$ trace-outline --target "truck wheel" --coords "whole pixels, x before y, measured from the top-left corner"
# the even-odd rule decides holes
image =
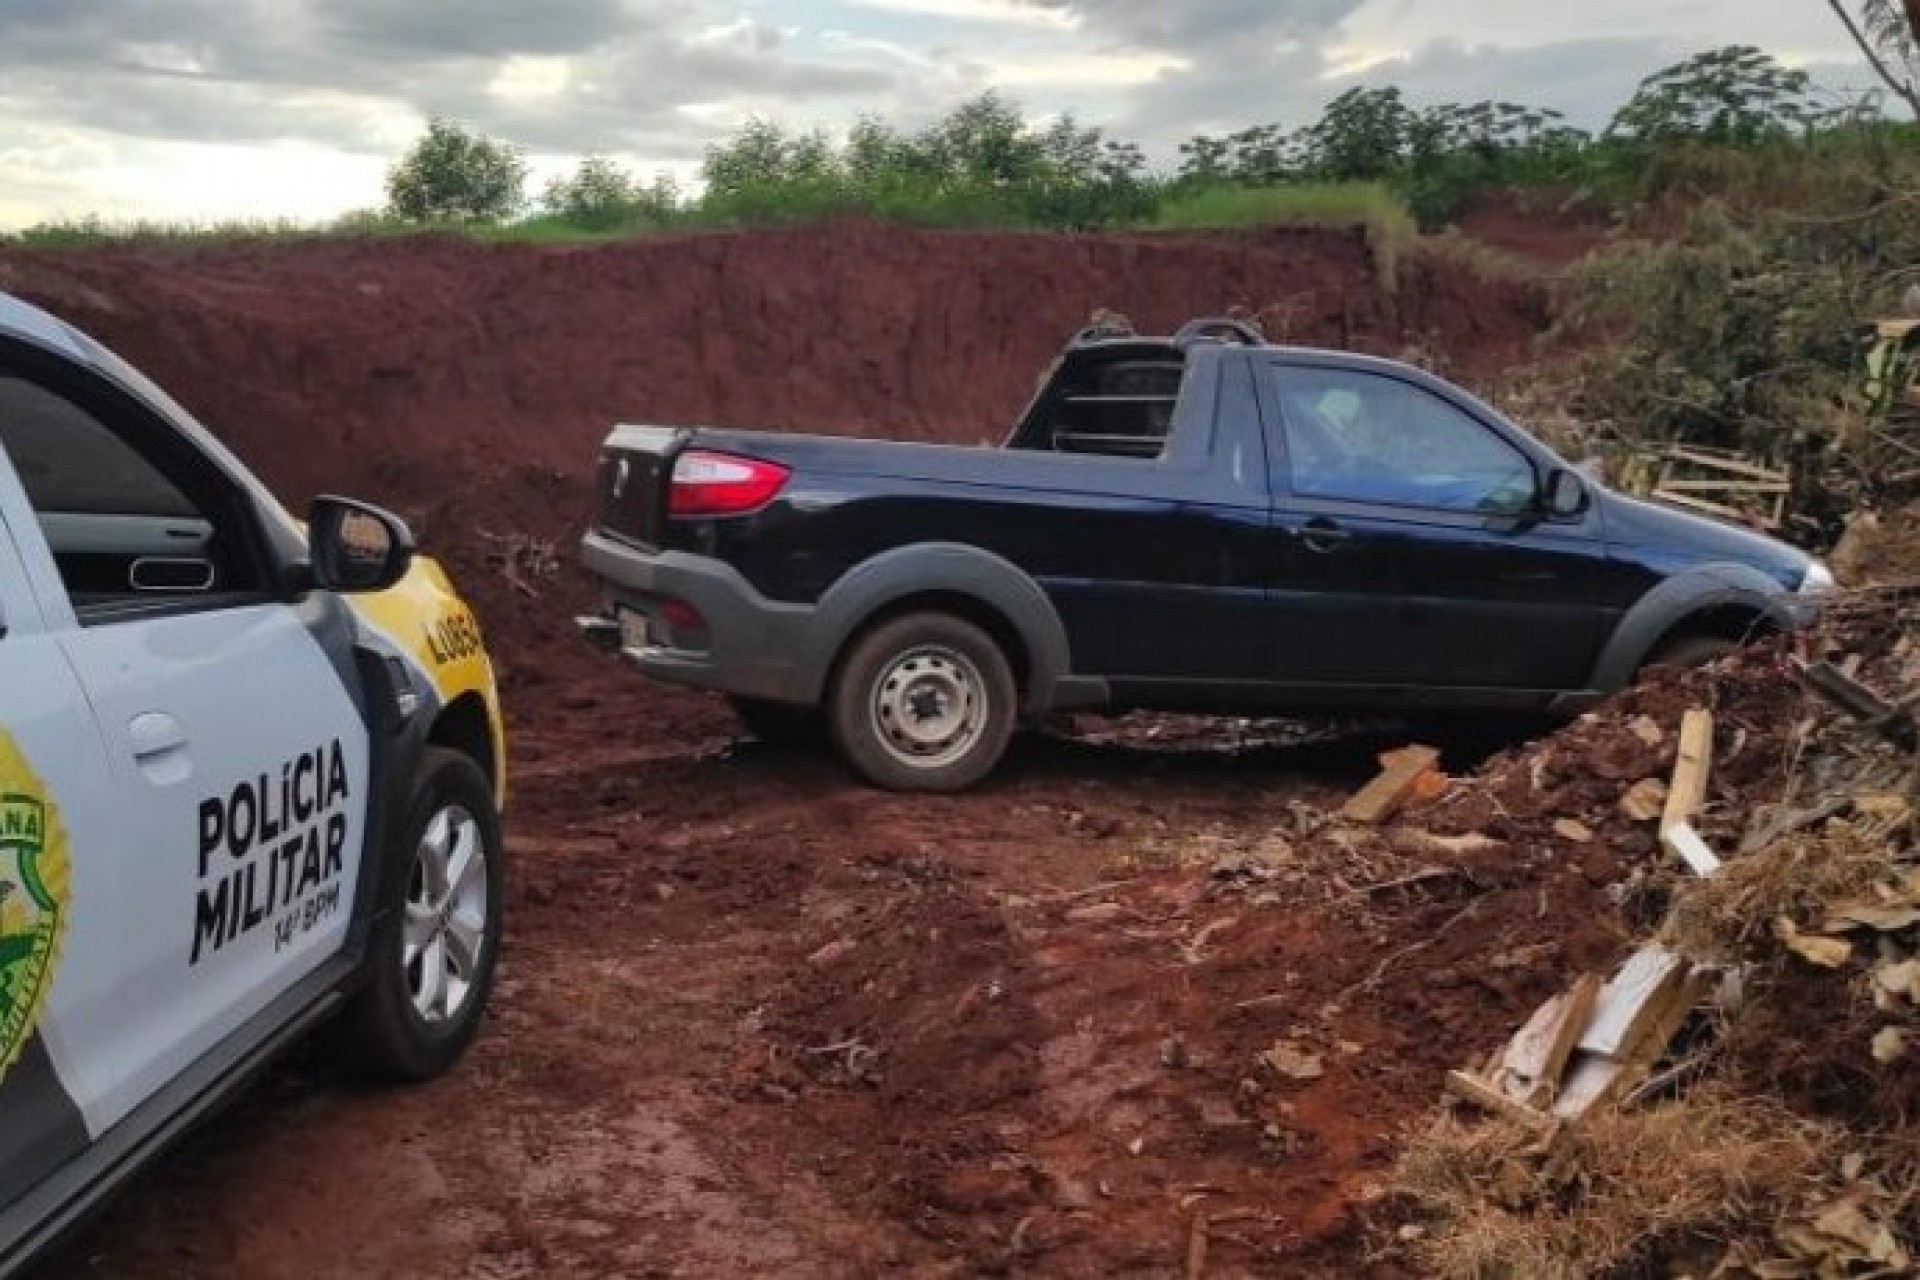
[[[780,703],[761,699],[731,696],[728,701],[736,717],[753,737],[771,746],[812,746],[824,741],[824,717],[817,707]]]
[[[846,655],[828,700],[828,721],[835,745],[854,768],[869,781],[892,791],[959,792],[984,779],[1004,754],[1015,724],[1018,692],[1008,659],[991,637],[968,621],[942,613],[916,613],[891,620],[861,638]]]
[[[475,1034],[488,998],[500,943],[505,886],[504,843],[491,788],[477,765],[464,754],[429,746],[416,774],[406,822],[384,864],[368,865],[365,874],[381,874],[395,861],[405,868],[380,890],[387,898],[369,939],[367,980],[332,1028],[336,1056],[357,1073],[387,1080],[420,1081],[442,1073],[458,1059]]]

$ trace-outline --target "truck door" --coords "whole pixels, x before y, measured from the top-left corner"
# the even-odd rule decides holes
[[[257,516],[236,483],[139,400],[83,367],[0,344],[0,445],[12,458],[30,509],[29,525],[12,529],[51,636],[91,705],[105,768],[103,808],[116,818],[93,828],[119,927],[100,943],[116,984],[102,1018],[76,1021],[73,1059],[95,1131],[115,1121],[229,1037],[343,947],[362,853],[369,738],[352,693],[355,679],[336,639],[349,624],[344,603],[320,592],[293,604],[279,598]]]
[[[0,1208],[82,1152],[91,1138],[84,1116],[97,1100],[87,1068],[103,1065],[101,1035],[119,1015],[114,947],[121,903],[109,853],[122,836],[106,792],[107,765],[92,715],[55,637],[48,632],[11,533],[24,507],[24,498],[0,450]]]
[[[1559,690],[1581,687],[1596,656],[1607,606],[1609,576],[1603,541],[1592,519],[1564,522],[1524,518],[1539,482],[1529,456],[1489,426],[1427,389],[1384,372],[1273,361],[1267,387],[1285,431],[1275,470],[1275,522],[1289,548],[1274,612],[1274,659],[1279,678],[1303,683],[1380,688]]]

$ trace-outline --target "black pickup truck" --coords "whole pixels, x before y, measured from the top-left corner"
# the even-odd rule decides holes
[[[1173,710],[1246,714],[1576,712],[1619,688],[1647,663],[1701,661],[1762,631],[1799,625],[1833,581],[1824,566],[1795,549],[1740,527],[1609,491],[1469,393],[1409,365],[1344,352],[1276,346],[1234,320],[1199,319],[1169,338],[1089,329],[1073,338],[1001,448],[945,446],[770,432],[619,425],[601,450],[596,518],[582,545],[585,566],[602,584],[605,611],[578,620],[589,638],[623,649],[648,676],[729,694],[749,729],[766,736],[825,728],[840,753],[870,782],[898,790],[961,790],[991,772],[1015,728],[1062,710]]]

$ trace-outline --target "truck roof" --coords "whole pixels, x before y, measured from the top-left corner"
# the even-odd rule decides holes
[[[1195,347],[1247,348],[1277,355],[1311,358],[1315,362],[1364,371],[1387,372],[1427,382],[1433,375],[1404,361],[1340,348],[1272,342],[1251,322],[1230,316],[1204,316],[1192,320],[1170,335],[1152,335],[1133,332],[1124,319],[1110,312],[1096,313],[1095,323],[1075,334],[1066,344],[1062,359],[1085,355],[1117,360],[1136,359],[1182,360]]]

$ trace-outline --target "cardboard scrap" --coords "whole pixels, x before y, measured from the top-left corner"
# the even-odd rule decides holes
[[[1342,811],[1343,817],[1356,822],[1375,824],[1385,821],[1421,787],[1423,780],[1437,765],[1439,753],[1432,747],[1413,745],[1379,756],[1382,772],[1348,800]]]
[[[1316,1054],[1294,1043],[1280,1040],[1259,1055],[1260,1061],[1277,1074],[1294,1080],[1305,1081],[1317,1079],[1324,1075],[1325,1069],[1321,1058]]]
[[[1920,924],[1920,903],[1848,903],[1831,908],[1823,925],[1823,932],[1835,933],[1857,928],[1864,928],[1883,933],[1897,933]]]
[[[1667,797],[1666,783],[1658,779],[1650,778],[1637,783],[1625,793],[1620,802],[1621,810],[1634,822],[1649,822],[1658,819],[1663,813]]]
[[[1793,953],[1810,963],[1824,968],[1837,969],[1851,960],[1853,948],[1850,940],[1801,932],[1792,920],[1786,917],[1779,917],[1773,922],[1772,932]]]

